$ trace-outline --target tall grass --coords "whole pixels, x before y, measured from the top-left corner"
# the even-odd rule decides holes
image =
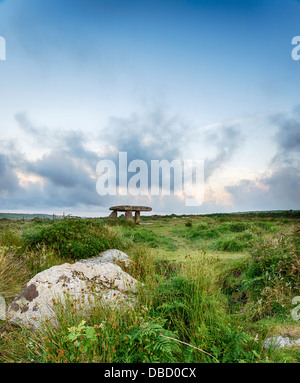
[[[199,241],[207,241],[214,247],[219,240],[220,246],[227,240],[240,242],[251,254],[249,260],[243,259],[227,272],[227,276],[221,278],[220,261],[200,250],[197,258],[188,256],[183,263],[173,263],[167,260],[158,261],[150,246],[152,240],[160,246],[168,246],[171,242],[164,242],[163,237],[145,229],[123,224],[106,226],[95,220],[66,220],[47,224],[29,223],[24,226],[24,235],[8,227],[0,232],[0,294],[8,297],[11,292],[16,295],[34,274],[55,264],[95,255],[109,247],[126,249],[132,260],[126,271],[140,282],[134,305],[107,306],[97,296],[93,306],[83,310],[78,306],[79,302],[68,300],[65,305],[59,302],[54,306],[56,325],[46,320],[36,333],[25,326],[15,327],[5,322],[0,323],[0,362],[82,363],[87,362],[107,363],[114,362],[126,363],[159,362],[254,362],[269,361],[270,351],[264,350],[263,341],[266,331],[252,333],[246,320],[251,316],[251,320],[275,314],[289,307],[288,302],[293,294],[299,294],[299,234],[288,227],[285,236],[271,231],[273,225],[262,225],[263,236],[258,242],[253,222],[220,222],[211,218],[205,222],[190,226],[182,225],[188,243],[194,233]],[[218,233],[218,237],[200,238],[211,232]]]
[[[31,271],[26,263],[20,256],[16,251],[12,250],[8,247],[0,246],[0,295],[9,301],[11,300],[21,292],[30,278],[31,276]]]
[[[13,228],[13,223],[2,220],[3,221],[0,227],[0,295],[6,299],[10,300],[21,292],[29,279],[31,274],[30,269],[25,261],[22,257],[19,252],[22,244],[21,240],[21,236],[18,230]]]
[[[0,361],[6,360],[44,362],[176,362],[235,362],[247,360],[253,361],[256,357],[252,350],[261,350],[260,346],[234,322],[227,311],[227,302],[218,285],[214,270],[215,264],[203,254],[196,263],[187,257],[185,265],[159,270],[151,252],[138,249],[133,256],[131,274],[139,278],[140,284],[136,303],[132,309],[125,306],[109,307],[98,301],[95,306],[83,312],[77,309],[75,304],[71,301],[65,306],[58,304],[55,308],[57,323],[56,327],[46,321],[39,331],[35,333],[23,328],[19,334],[14,330],[6,336],[6,346],[0,357]],[[0,351],[3,346],[0,341]]]
[[[292,297],[300,295],[300,247],[299,230],[292,226],[279,233],[273,234],[268,233],[261,237],[257,237],[251,248],[248,249],[250,257],[242,260],[231,267],[227,268],[223,282],[223,287],[236,307],[243,310],[250,319],[255,320],[273,316],[282,315],[289,318],[292,304]]]
[[[254,316],[260,317],[269,316],[275,314],[284,314],[289,315],[291,307],[291,301],[293,297],[300,294],[300,257],[299,234],[299,229],[295,231],[288,230],[287,232],[278,234],[275,236],[267,236],[257,241],[251,252],[251,258],[249,262],[249,266],[246,270],[244,277],[245,277],[243,284],[242,291],[247,291],[249,295],[249,307]]]
[[[226,298],[221,292],[216,271],[217,261],[206,257],[203,252],[196,262],[187,256],[187,261],[173,277],[159,284],[155,311],[168,320],[168,328],[178,334],[179,340],[183,341],[192,347],[184,347],[182,361],[189,362],[229,362],[238,362],[246,359],[255,360],[252,350],[261,347],[254,342],[252,337],[243,332],[234,318],[230,317]]]

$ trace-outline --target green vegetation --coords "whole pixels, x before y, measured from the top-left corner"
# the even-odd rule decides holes
[[[34,332],[24,326],[15,326],[5,321],[0,321],[0,362],[40,362],[45,363],[122,362],[154,362],[257,363],[300,362],[299,346],[280,350],[263,348],[264,340],[273,335],[300,337],[299,323],[291,318],[292,298],[300,295],[299,286],[300,265],[299,212],[260,213],[218,214],[203,216],[164,216],[142,217],[142,222],[150,225],[135,225],[122,220],[95,219],[33,220],[0,220],[0,295],[4,296],[9,304],[35,274],[54,265],[94,256],[109,248],[117,248],[126,252],[133,261],[127,272],[142,283],[139,289],[137,303],[132,309],[107,307],[99,299],[89,312],[79,311],[71,299],[65,308],[59,302],[56,306],[57,324],[55,329],[47,320],[38,331]]]
[[[58,253],[60,257],[66,257],[74,259],[88,258],[94,256],[107,249],[116,248],[120,250],[125,250],[127,246],[121,238],[100,222],[100,220],[87,219],[83,220],[79,219],[68,219],[64,220],[56,221],[54,223],[46,225],[33,226],[33,229],[24,233],[23,238],[23,246],[32,249],[37,249],[43,245],[48,249],[52,249]]]

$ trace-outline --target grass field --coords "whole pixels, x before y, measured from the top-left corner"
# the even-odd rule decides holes
[[[162,216],[142,217],[142,225],[135,225],[122,220],[94,219],[65,219],[61,220],[39,219],[14,220],[3,217],[0,221],[0,295],[5,298],[8,304],[21,292],[28,281],[37,273],[54,265],[94,256],[109,248],[117,248],[126,252],[133,261],[128,273],[144,284],[138,293],[139,305],[132,311],[115,311],[99,305],[84,314],[70,312],[62,317],[59,306],[57,314],[59,325],[55,330],[47,324],[36,332],[0,320],[0,362],[158,362],[257,363],[300,362],[300,350],[298,346],[281,349],[264,349],[264,339],[274,335],[288,336],[292,338],[300,338],[300,325],[291,315],[293,297],[300,296],[300,236],[299,211],[229,214],[215,214],[203,216]]]

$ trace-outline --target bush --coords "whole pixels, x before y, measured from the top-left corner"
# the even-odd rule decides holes
[[[33,249],[39,248],[44,245],[58,252],[61,257],[66,257],[74,259],[87,258],[98,255],[99,253],[108,249],[115,248],[121,250],[125,250],[128,246],[128,241],[125,241],[121,236],[114,232],[97,220],[89,219],[67,219],[65,220],[57,221],[48,226],[41,227],[40,229],[25,233],[23,237],[24,246]]]

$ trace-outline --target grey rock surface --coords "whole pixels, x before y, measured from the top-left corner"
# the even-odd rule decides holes
[[[277,348],[282,348],[295,345],[300,345],[300,339],[298,339],[294,340],[288,337],[278,336],[274,336],[267,339],[264,344],[264,347],[267,349],[272,347]]]
[[[99,254],[99,256],[80,260],[81,263],[90,264],[88,263],[96,264],[100,264],[109,262],[114,263],[118,262],[123,263],[127,268],[130,264],[130,260],[127,254],[119,250],[115,249],[109,249]]]
[[[67,300],[76,301],[83,311],[94,305],[96,298],[108,304],[116,304],[120,305],[120,301],[126,304],[127,300],[129,304],[133,301],[129,296],[136,293],[137,284],[138,282],[118,266],[112,263],[101,263],[99,264],[78,262],[74,264],[64,264],[52,267],[39,273],[29,281],[22,293],[9,305],[7,312],[7,319],[18,324],[25,324],[38,329],[42,320],[49,319],[55,323],[55,313],[54,306],[60,301],[63,307]]]

